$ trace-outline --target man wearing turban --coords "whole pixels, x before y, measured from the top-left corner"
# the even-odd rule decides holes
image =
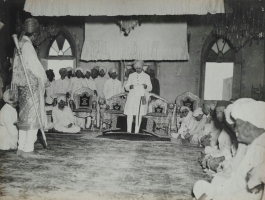
[[[15,109],[18,104],[17,99],[18,98],[14,96],[10,90],[6,90],[8,91],[4,92],[3,99],[5,103],[0,112],[0,149],[2,150],[17,149],[18,135],[18,130],[15,124],[16,122],[17,124],[17,113],[16,109]]]
[[[66,94],[68,90],[70,82],[71,79],[68,79],[67,77],[68,73],[66,68],[61,68],[59,71],[59,73],[61,77],[61,78],[55,81],[54,88],[54,94]]]
[[[72,67],[66,67],[67,73],[68,80],[69,79],[71,79],[73,77],[74,73],[74,71]]]
[[[109,74],[111,78],[105,81],[103,92],[106,99],[108,99],[113,96],[121,93],[122,91],[122,85],[121,81],[117,79],[118,73],[118,72],[117,68],[114,67],[109,70]]]
[[[76,68],[75,71],[76,77],[72,77],[70,80],[69,86],[67,92],[68,90],[67,97],[68,98],[69,98],[71,93],[71,98],[73,101],[73,96],[75,92],[83,87],[87,87],[86,84],[85,79],[82,78],[84,69],[80,67]]]
[[[235,121],[237,138],[239,142],[248,145],[245,153],[241,160],[237,161],[239,162],[236,168],[235,167],[231,173],[231,176],[226,179],[218,184],[211,184],[205,181],[200,180],[195,183],[193,190],[194,194],[197,200],[202,197],[205,198],[217,200],[222,199],[239,199],[243,200],[256,199],[261,199],[262,193],[264,191],[254,192],[252,193],[248,188],[248,174],[251,169],[265,162],[265,118],[264,109],[265,111],[265,103],[260,101],[253,101],[246,103],[240,103],[236,105],[232,108],[231,115]]]
[[[102,66],[98,66],[94,67],[92,74],[93,77],[95,77],[97,78],[94,78],[97,90],[98,96],[100,98],[105,98],[104,95],[103,91],[104,89],[104,85],[106,81],[108,78],[109,77],[105,76],[106,72],[106,67]],[[97,105],[97,127],[101,126],[100,125],[100,120],[99,105]],[[96,69],[98,69],[98,76],[96,77],[97,73]]]
[[[87,84],[86,88],[87,87],[94,91],[94,94],[97,95],[97,91],[95,81],[92,79],[91,74],[91,69],[89,67],[85,67],[87,68],[84,68],[85,80],[86,86]]]
[[[80,132],[80,127],[75,125],[75,119],[71,109],[67,106],[65,106],[66,104],[66,96],[64,95],[62,95],[58,97],[57,102],[58,100],[58,105],[54,107],[53,106],[52,115],[53,119],[54,127],[55,130],[61,132],[73,133],[77,133]]]
[[[125,106],[124,110],[124,114],[127,115],[127,132],[131,133],[132,131],[132,126],[133,116],[136,116],[135,131],[135,133],[139,133],[139,131],[142,119],[142,116],[147,114],[147,104],[149,93],[152,89],[152,85],[151,83],[150,76],[144,72],[143,73],[143,68],[144,62],[141,60],[139,60],[135,62],[134,67],[137,71],[129,75],[128,81],[125,87],[125,89],[129,91],[129,92]]]
[[[34,151],[34,144],[37,139],[37,134],[38,130],[41,126],[45,127],[47,120],[46,116],[45,107],[44,95],[45,91],[44,87],[48,85],[48,81],[45,72],[44,68],[39,60],[35,50],[33,44],[36,40],[39,34],[39,25],[38,21],[34,18],[28,18],[24,24],[24,29],[19,39],[19,44],[24,60],[26,70],[29,80],[38,111],[42,124],[39,123],[35,109],[33,105],[33,101],[22,64],[19,56],[15,52],[13,66],[12,89],[18,88],[19,112],[18,126],[19,130],[19,142],[17,154],[26,157],[39,157]]]

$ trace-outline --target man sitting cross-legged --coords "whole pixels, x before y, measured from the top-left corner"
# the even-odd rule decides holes
[[[66,105],[66,98],[63,94],[62,96],[59,96],[57,100],[58,101],[58,105],[53,108],[52,112],[52,116],[54,125],[54,129],[57,131],[62,132],[72,133],[76,133],[80,132],[80,127],[75,125],[74,126],[75,121],[74,116],[71,110],[68,106],[64,106]]]

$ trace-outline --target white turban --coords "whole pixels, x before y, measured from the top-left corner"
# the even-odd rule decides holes
[[[134,64],[134,68],[137,68],[135,66],[137,63],[138,69],[139,67],[143,69],[144,61],[142,60],[136,60]]]
[[[73,73],[73,68],[71,67],[66,67],[67,71],[72,71]]]
[[[193,117],[197,117],[201,114],[203,114],[202,108],[200,107],[198,107],[193,113]]]
[[[5,91],[3,95],[3,100],[4,102],[12,104],[13,103],[17,101],[17,98],[14,93],[12,93],[9,89]]]
[[[87,67],[83,68],[84,75],[85,74],[88,72],[92,73],[91,72],[91,69],[88,67]]]
[[[182,106],[180,109],[180,113],[181,112],[186,109],[189,111],[190,111],[190,108],[186,106]]]
[[[106,74],[107,69],[106,71],[106,67],[102,66],[99,67],[99,73],[102,69]]]
[[[75,69],[75,71],[76,73],[79,69],[83,74],[83,68],[79,67]]]
[[[62,99],[65,103],[66,101],[66,96],[64,95],[60,95],[59,97],[58,95],[57,102],[60,102]]]
[[[259,101],[251,101],[253,102],[244,103],[240,103],[234,106],[231,113],[232,117],[236,120],[236,119],[240,119],[242,120],[250,123],[258,128],[262,128],[265,129],[265,102]]]
[[[224,111],[225,117],[228,124],[234,124],[234,122],[232,118],[231,117],[231,112],[234,107],[238,104],[242,103],[246,103],[255,101],[254,99],[248,98],[242,98],[237,100],[232,104],[228,105]]]
[[[118,73],[118,71],[116,67],[114,67],[110,69],[109,72],[110,73],[114,73],[114,72]]]

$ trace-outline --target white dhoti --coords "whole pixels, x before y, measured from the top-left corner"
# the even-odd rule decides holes
[[[27,131],[19,130],[19,138],[18,142],[19,140],[18,150],[21,150],[25,152],[30,152],[34,151],[34,143],[36,142],[37,138],[38,129],[34,129],[36,130],[29,130]]]

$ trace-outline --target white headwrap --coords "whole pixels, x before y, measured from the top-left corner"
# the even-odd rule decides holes
[[[83,68],[79,67],[77,68],[75,68],[75,72],[77,72],[79,69],[83,74]]]
[[[7,103],[11,104],[17,101],[17,97],[13,94],[15,93],[12,93],[9,89],[5,91],[3,95],[3,101]]]
[[[67,71],[72,71],[73,73],[73,68],[71,67],[66,67]]]
[[[66,96],[64,95],[60,95],[59,97],[58,95],[57,102],[60,102],[62,99],[65,103],[66,101]]]
[[[85,74],[88,72],[92,73],[91,72],[91,69],[88,67],[87,67],[83,68],[84,75]]]
[[[232,117],[236,120],[236,119],[240,119],[242,120],[250,123],[258,128],[262,128],[265,129],[265,102],[259,101],[251,101],[253,102],[244,103],[240,103],[234,106],[231,113]]]
[[[118,71],[116,67],[114,67],[110,69],[109,72],[110,73],[114,73],[114,72],[118,73]]]
[[[106,67],[102,66],[99,67],[99,73],[102,69],[106,74],[107,69],[106,71]]]
[[[254,99],[248,98],[242,98],[237,100],[232,104],[228,105],[224,111],[225,117],[228,124],[234,124],[234,122],[232,118],[231,117],[231,112],[234,107],[238,104],[242,103],[246,103],[255,101]]]
[[[200,107],[198,107],[193,113],[193,117],[197,117],[201,114],[203,114],[202,108]]]
[[[190,111],[190,108],[186,106],[182,106],[180,109],[180,113],[181,112],[186,109],[189,111]]]
[[[143,70],[144,61],[142,60],[136,60],[134,64],[134,69],[135,67],[135,65],[139,63],[140,64],[139,67],[141,67]]]

